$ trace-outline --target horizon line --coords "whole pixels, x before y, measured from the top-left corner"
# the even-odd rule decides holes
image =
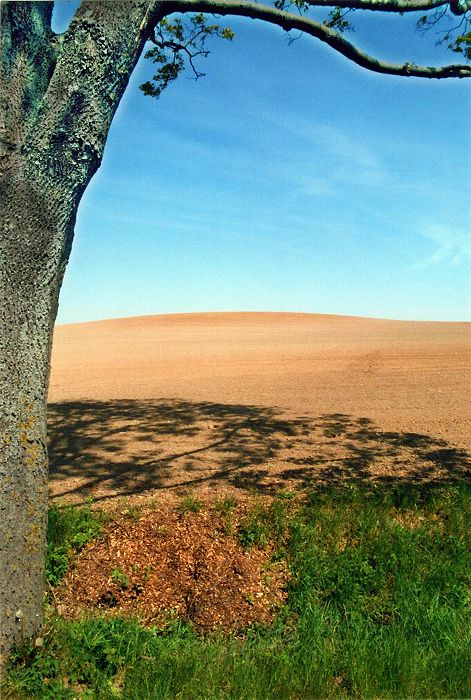
[[[471,324],[471,320],[443,320],[409,319],[393,318],[389,317],[367,316],[351,314],[292,311],[219,311],[189,311],[131,315],[94,319],[83,321],[70,321],[55,323],[53,327],[58,327],[74,325],[82,325],[96,323],[103,323],[136,319],[164,318],[188,316],[229,316],[233,315],[246,316],[253,316],[257,315],[264,316],[309,316],[364,320],[407,323],[446,324]]]

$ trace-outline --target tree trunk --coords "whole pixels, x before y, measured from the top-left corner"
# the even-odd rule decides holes
[[[2,368],[0,382],[0,438],[1,442],[0,465],[0,566],[1,574],[0,597],[1,650],[5,653],[13,641],[20,641],[35,634],[42,620],[43,568],[47,498],[46,406],[45,380],[46,356],[50,335],[47,320],[38,317],[37,300],[16,297],[14,305],[3,300],[0,305],[1,322],[0,363]],[[45,299],[39,299],[39,305],[45,310]],[[15,298],[11,293],[9,302]]]
[[[37,635],[42,621],[42,607],[47,501],[46,406],[52,335],[61,283],[71,248],[76,212],[83,192],[99,166],[111,121],[144,45],[148,23],[158,21],[161,3],[155,0],[106,0],[83,2],[66,33],[56,38],[50,28],[52,2],[9,2],[1,5],[0,106],[0,657],[8,652],[12,644]]]
[[[74,214],[51,206],[55,198],[50,186],[44,193],[28,178],[24,177],[24,168],[18,167],[19,177],[11,178],[0,191],[1,209],[0,270],[0,653],[5,653],[13,643],[36,635],[42,622],[42,605],[47,504],[46,406],[53,324],[56,316],[58,296],[69,246],[58,246],[58,241],[70,241]]]

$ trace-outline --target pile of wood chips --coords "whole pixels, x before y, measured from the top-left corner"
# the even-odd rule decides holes
[[[244,550],[237,538],[237,526],[244,514],[245,506],[240,504],[225,515],[209,505],[196,512],[181,512],[169,506],[141,512],[133,517],[122,516],[108,525],[103,538],[90,544],[83,549],[55,593],[58,610],[65,618],[75,618],[85,611],[108,615],[136,615],[144,624],[164,627],[177,618],[190,621],[201,631],[219,630],[225,632],[236,632],[255,623],[269,623],[284,599],[288,573],[285,562],[270,562],[271,549],[262,550],[255,547]]]

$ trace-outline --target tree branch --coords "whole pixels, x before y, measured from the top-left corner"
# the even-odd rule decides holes
[[[291,13],[248,0],[171,0],[163,6],[165,14],[195,12],[240,16],[262,20],[280,27],[286,31],[295,29],[314,37],[327,44],[351,61],[364,68],[378,73],[411,77],[432,78],[471,77],[471,65],[461,64],[455,64],[444,66],[418,66],[412,63],[394,64],[379,60],[358,49],[340,34],[325,26],[309,18]]]
[[[471,2],[467,0],[464,3],[457,0],[352,0],[302,0],[308,5],[315,7],[338,7],[347,9],[358,9],[387,12],[396,13],[419,12],[426,12],[441,7],[445,7],[449,5],[451,11],[457,15],[461,15],[471,8]]]

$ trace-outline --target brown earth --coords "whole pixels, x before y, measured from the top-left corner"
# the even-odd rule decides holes
[[[54,340],[49,412],[52,499],[80,502],[89,497],[118,512],[103,539],[86,547],[54,596],[60,613],[71,618],[90,608],[106,615],[133,613],[146,623],[163,625],[181,616],[202,629],[237,630],[255,622],[268,622],[284,596],[287,571],[270,563],[270,550],[243,550],[234,533],[250,504],[282,490],[296,491],[319,484],[354,481],[454,481],[470,475],[471,323],[422,323],[302,314],[220,313],[133,318],[56,327]],[[176,507],[186,493],[207,503],[200,512],[182,514]],[[230,528],[216,504],[236,502]],[[146,504],[147,510],[130,520],[136,504]]]
[[[138,617],[143,624],[165,627],[177,619],[184,619],[203,631],[238,632],[254,623],[269,623],[286,596],[285,588],[288,577],[286,562],[270,560],[271,547],[243,549],[236,532],[247,511],[247,503],[238,503],[225,499],[214,507],[205,507],[195,512],[163,507],[152,507],[136,516],[131,509],[115,517],[102,538],[84,549],[54,595],[58,611],[66,618],[76,618],[85,610],[108,616],[128,614]]]
[[[324,315],[276,313],[216,313],[142,317],[58,326],[55,331],[49,404],[52,497],[76,501],[91,497],[103,503],[117,495],[141,498],[154,494],[171,501],[189,492],[211,497],[222,493],[256,491],[264,493],[345,479],[456,479],[469,472],[471,439],[471,323],[406,322]]]

